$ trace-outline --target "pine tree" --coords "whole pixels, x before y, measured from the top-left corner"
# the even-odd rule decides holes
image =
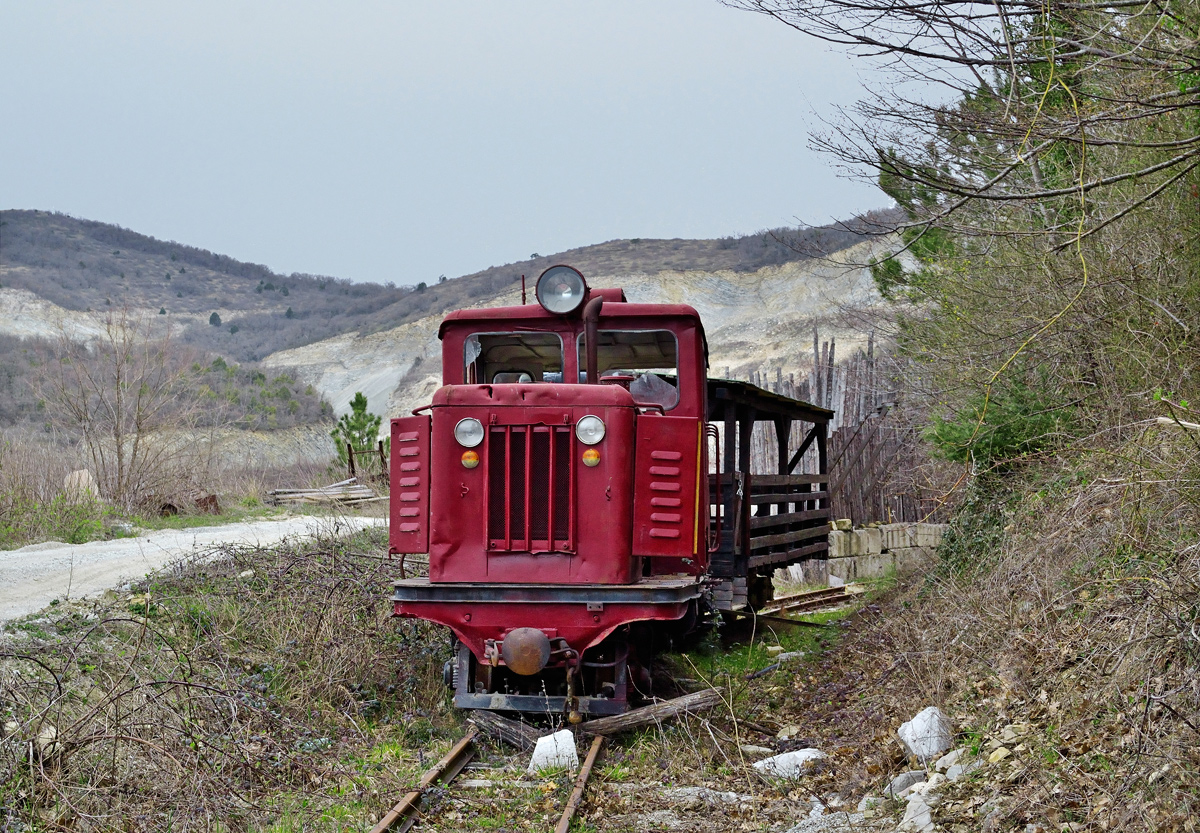
[[[357,391],[350,404],[352,413],[342,415],[330,436],[334,440],[339,462],[344,466],[347,462],[347,443],[356,451],[371,451],[377,441],[382,418],[369,412],[367,396]]]

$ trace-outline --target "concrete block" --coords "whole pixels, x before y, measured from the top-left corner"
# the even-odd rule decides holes
[[[547,769],[564,768],[571,770],[578,769],[579,761],[573,733],[569,730],[562,730],[550,735],[543,736],[538,739],[527,770],[531,774]]]
[[[920,523],[915,525],[914,546],[935,548],[940,544],[944,528],[944,525],[938,524]]]
[[[876,528],[863,528],[852,531],[851,555],[857,556],[877,554],[882,553],[882,538],[880,530]]]
[[[890,551],[895,569],[899,573],[911,572],[921,568],[932,559],[932,552],[929,548],[913,546]]]
[[[830,558],[848,557],[852,554],[851,550],[852,532],[848,531],[831,531],[828,535],[828,552]]]
[[[913,530],[915,524],[907,523],[884,524],[880,528],[882,536],[882,548],[888,551],[906,547],[915,546],[915,538]]]
[[[880,553],[875,554],[832,559],[828,560],[828,572],[848,582],[881,577],[887,574],[893,568],[893,559],[890,553]]]

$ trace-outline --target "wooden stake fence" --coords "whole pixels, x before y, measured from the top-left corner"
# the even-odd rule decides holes
[[[865,350],[838,364],[835,339],[822,342],[814,329],[813,354],[809,368],[798,373],[785,373],[780,365],[769,371],[754,369],[744,376],[759,387],[835,411],[828,446],[831,483],[831,507],[835,518],[851,518],[855,523],[947,520],[952,507],[941,499],[950,481],[945,464],[928,456],[916,418],[905,406],[902,380],[903,364],[892,357],[878,355],[873,333]],[[752,472],[773,474],[778,462],[777,441],[770,425],[757,425],[752,435]],[[816,451],[811,449],[792,472],[797,474],[817,472]],[[798,447],[808,426],[797,422],[792,426],[791,447]]]

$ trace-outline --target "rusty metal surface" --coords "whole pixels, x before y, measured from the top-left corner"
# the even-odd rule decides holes
[[[584,791],[591,773],[604,741],[604,737],[599,735],[594,738],[586,758],[581,768],[572,793],[561,817],[555,828],[555,833],[567,833],[571,822],[579,806],[582,802]]]
[[[422,795],[430,786],[439,781],[447,783],[453,780],[472,758],[474,753],[474,740],[479,731],[473,726],[462,739],[436,764],[423,775],[417,789],[407,794],[372,828],[371,833],[383,833],[394,830],[402,833],[410,828],[416,820]]]
[[[516,673],[525,676],[536,674],[546,667],[551,655],[550,641],[542,630],[528,627],[514,629],[504,637],[501,646],[501,652],[505,665]]]

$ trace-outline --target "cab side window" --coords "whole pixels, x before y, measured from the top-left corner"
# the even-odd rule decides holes
[[[548,374],[561,376],[563,348],[560,336],[555,333],[501,333],[480,333],[469,335],[464,344],[464,382],[471,384],[502,384],[549,381],[543,378]]]
[[[597,355],[599,376],[602,383],[619,384],[627,388],[637,403],[669,410],[679,404],[678,375],[678,343],[675,335],[667,330],[599,330],[598,335]],[[587,369],[586,346],[581,335],[578,342],[579,364],[582,376]]]

